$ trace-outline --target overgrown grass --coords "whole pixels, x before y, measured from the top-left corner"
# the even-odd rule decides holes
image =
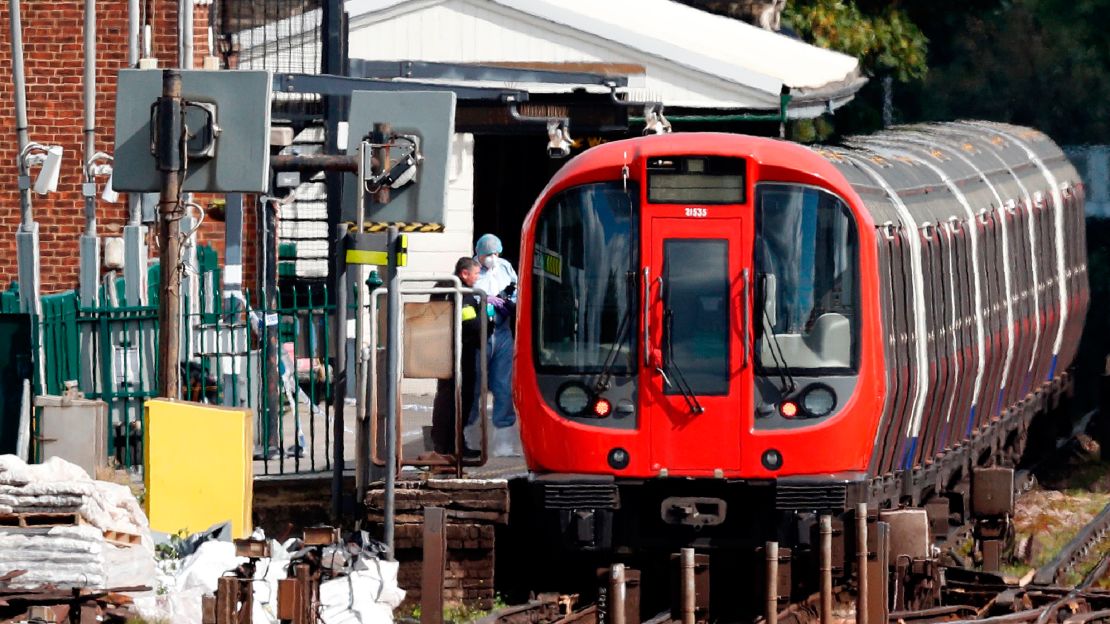
[[[444,604],[443,622],[450,624],[468,624],[476,621],[494,612],[509,606],[500,595],[495,595],[491,610],[484,610],[461,603],[451,602]],[[419,622],[421,617],[421,607],[417,604],[410,607],[398,609],[394,613],[395,620],[404,621]]]
[[[1029,493],[1021,503],[1014,519],[1015,545],[1024,545],[1026,551],[1015,554],[1002,570],[1004,574],[1020,578],[1030,571],[1046,565],[1110,502],[1107,473],[1110,464],[1102,461],[1092,461],[1074,466],[1060,490],[1042,490]],[[1076,584],[1097,561],[1099,557],[1110,548],[1110,544],[1099,548],[1088,563],[1079,565],[1067,582]],[[1033,554],[1028,560],[1023,560],[1027,553]]]

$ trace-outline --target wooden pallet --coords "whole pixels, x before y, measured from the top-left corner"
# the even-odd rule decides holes
[[[83,524],[79,513],[72,512],[22,512],[18,513],[0,513],[0,527],[17,527],[24,528],[66,526],[73,526]]]
[[[139,535],[135,534],[112,530],[105,530],[103,533],[105,541],[120,546],[132,546],[140,543],[141,539]]]

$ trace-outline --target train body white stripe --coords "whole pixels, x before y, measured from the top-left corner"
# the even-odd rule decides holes
[[[978,404],[983,375],[987,372],[987,330],[983,328],[982,311],[982,280],[979,270],[979,235],[975,227],[975,211],[965,195],[947,173],[918,154],[900,149],[899,145],[878,138],[861,141],[862,144],[876,144],[888,151],[896,153],[903,153],[915,158],[917,162],[936,174],[956,199],[967,216],[968,237],[971,242],[971,270],[975,284],[975,305],[976,351],[980,357],[976,368],[975,383],[972,387],[971,396],[971,405]],[[934,149],[931,140],[907,133],[901,139],[923,150]],[[955,301],[955,292],[952,293],[952,318],[956,320]],[[955,276],[949,274],[949,283],[953,292],[955,290]],[[956,374],[959,375],[959,359],[956,361]],[[978,171],[969,161],[968,166]],[[951,229],[951,225],[946,223],[946,227]]]
[[[928,371],[926,348],[928,335],[923,312],[925,308],[924,287],[922,264],[922,253],[917,222],[897,193],[881,175],[872,169],[865,159],[860,158],[853,154],[844,155],[854,163],[883,189],[895,207],[904,228],[912,234],[908,238],[911,252],[912,288],[915,312],[914,330],[917,337],[915,353],[919,375],[911,417],[907,425],[906,436],[917,437],[921,426],[927,389],[927,385],[922,378]]]
[[[1053,204],[1056,251],[1056,263],[1060,310],[1059,325],[1053,347],[1053,357],[1057,356],[1061,348],[1068,316],[1066,266],[1064,255],[1064,220],[1062,195],[1060,187],[1055,177],[1045,164],[1024,141],[1010,134],[991,125],[983,124],[975,124],[994,131],[1012,141],[1023,149],[1039,169],[1046,180],[1053,198]]]
[[[948,269],[949,303],[951,323],[946,327],[953,345],[953,351],[959,349],[956,345],[957,336],[956,331],[957,325],[960,321],[955,302],[957,296],[955,287],[956,279],[954,271],[955,259],[952,245],[948,245],[945,252],[949,255]],[[948,407],[946,411],[946,422],[950,422],[952,417],[952,409],[958,396],[950,390],[948,400]],[[952,379],[959,379],[961,357],[952,357],[955,369],[952,375]],[[944,229],[953,234],[950,223],[944,223]],[[938,226],[938,237],[941,230]]]
[[[1001,226],[1001,235],[1003,251],[1003,269],[1005,292],[1006,326],[1008,341],[1007,352],[1004,361],[1002,376],[1000,386],[1000,392],[1005,389],[1009,371],[1013,357],[1014,345],[1013,309],[1015,298],[1013,291],[1013,279],[1011,273],[1011,264],[1005,216],[1005,200],[980,167],[976,166],[971,160],[953,148],[951,152],[954,156],[961,159],[976,171],[997,202],[997,212]],[[1013,177],[1021,189],[1023,194],[1027,194],[1020,180],[1005,164],[999,156],[995,155],[1000,165],[1006,168]],[[991,397],[992,404],[997,404],[997,397]]]
[[[982,386],[986,363],[986,342],[983,309],[983,280],[980,270],[980,254],[975,212],[965,194],[943,170],[919,155],[908,152],[903,152],[915,157],[919,163],[934,172],[954,195],[965,212],[971,249],[974,290],[974,308],[976,332],[976,347],[978,360],[973,390],[972,405],[977,405]],[[935,141],[935,137],[926,138],[910,134],[901,137],[911,144],[927,150],[934,146],[929,140]],[[954,149],[950,148],[952,154],[962,160],[978,173],[997,198],[997,194],[986,178],[973,164]],[[897,146],[888,142],[882,142],[885,148],[895,152],[899,151]]]

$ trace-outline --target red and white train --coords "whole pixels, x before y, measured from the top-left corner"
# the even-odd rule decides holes
[[[547,185],[525,221],[522,245],[514,390],[532,493],[546,525],[571,549],[608,552],[679,542],[705,547],[762,543],[817,513],[842,512],[863,501],[878,510],[943,501],[943,513],[968,514],[967,480],[979,465],[1013,465],[1034,415],[1046,411],[1066,389],[1088,301],[1082,182],[1057,145],[1038,131],[994,123],[960,122],[906,127],[852,140],[843,147],[809,148],[780,140],[716,133],[668,134],[602,144],[569,161]]]

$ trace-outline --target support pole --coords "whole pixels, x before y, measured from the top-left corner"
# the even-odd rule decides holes
[[[160,271],[161,281],[159,301],[159,345],[158,392],[160,397],[175,398],[179,395],[179,365],[181,274],[179,268],[181,257],[180,221],[183,215],[180,199],[184,160],[180,149],[183,130],[183,111],[181,74],[176,69],[163,70],[163,91],[157,105],[158,167],[161,173],[162,183],[159,206]]]
[[[695,552],[693,548],[682,548],[680,554],[681,620],[683,624],[696,624],[696,581],[695,577],[696,567]]]
[[[123,229],[124,243],[124,267],[125,301],[128,306],[136,306],[144,304],[146,300],[146,287],[147,253],[145,235],[145,229],[142,225],[141,209],[142,193],[127,193],[128,209],[128,220]],[[128,0],[128,66],[134,69],[138,64],[140,53],[140,0]]]
[[[400,348],[401,318],[400,276],[398,272],[397,255],[400,237],[398,227],[392,224],[388,229],[388,263],[387,326],[387,371],[388,379],[386,387],[387,406],[385,439],[387,463],[386,467],[384,513],[384,540],[388,549],[387,553],[389,560],[395,560],[394,537],[395,513],[395,482],[397,474],[397,428],[400,409]]]
[[[364,315],[367,310],[367,289],[363,265],[355,265],[354,270],[354,279],[356,286],[356,302],[355,348],[356,358],[355,368],[356,380],[356,455],[355,478],[357,500],[362,501],[367,493],[372,452],[369,446],[371,438],[368,417],[367,394],[369,359],[377,356],[374,344],[366,348]],[[365,180],[369,172],[365,171],[367,143],[364,141],[359,144],[357,179],[356,206],[358,206],[356,224],[358,233],[364,232],[365,216]]]
[[[79,299],[82,307],[91,308],[97,305],[100,280],[100,248],[97,233],[97,190],[96,179],[92,169],[96,155],[96,48],[96,0],[84,0],[84,63],[83,67],[84,149],[81,161],[84,181],[82,188],[84,204],[85,229],[79,240]],[[94,346],[96,338],[91,326],[85,325],[80,331],[81,358],[80,387],[88,391],[98,391],[97,381],[102,392],[108,390],[112,383],[107,370],[98,370]]]
[[[128,0],[128,65],[132,68],[136,67],[138,63],[140,52],[139,38],[140,36],[140,4],[139,0]]]
[[[346,356],[347,341],[346,322],[347,318],[346,301],[346,261],[343,246],[347,228],[342,223],[342,175],[337,171],[326,172],[329,251],[331,262],[328,279],[328,290],[335,305],[333,350],[335,366],[332,382],[332,398],[331,407],[333,411],[331,513],[333,522],[338,523],[342,508],[342,485],[344,465],[344,413],[347,379]],[[346,69],[343,32],[343,0],[321,0],[321,74],[346,75]],[[326,155],[339,155],[338,130],[342,115],[342,100],[335,96],[325,96]]]
[[[194,0],[179,0],[179,13],[180,17],[179,24],[180,30],[179,34],[180,46],[179,68],[190,69],[193,67],[194,45],[193,39],[194,33],[193,4]]]
[[[235,325],[241,311],[239,295],[242,291],[242,247],[243,195],[239,193],[230,193],[226,195],[225,213],[225,263],[222,275],[222,289],[224,321],[227,325]],[[227,329],[220,338],[220,347],[230,353],[244,353],[248,351],[249,337],[249,328],[241,332],[235,329]],[[223,372],[223,377],[220,381],[223,386],[223,405],[233,408],[241,404],[238,389],[238,375],[234,374],[237,366],[233,365]],[[235,362],[242,356],[235,355]]]
[[[626,575],[625,565],[621,563],[614,563],[610,570],[610,584],[609,591],[610,601],[609,616],[610,614],[609,624],[626,624],[626,610],[627,594]]]
[[[332,346],[335,365],[335,370],[332,381],[332,464],[331,513],[333,523],[338,524],[342,510],[342,490],[344,466],[344,417],[347,377],[346,347],[347,339],[347,282],[345,252],[346,224],[337,223],[332,227],[331,254],[332,262],[329,273],[329,288],[334,304],[333,342]],[[329,185],[329,221],[331,218],[331,191],[333,185]]]
[[[96,97],[96,13],[95,0],[85,0],[84,13],[84,61],[83,74],[84,118],[85,126],[83,130],[84,138],[84,162],[87,166],[95,153],[95,135],[96,121],[95,117]],[[95,213],[91,214],[86,213],[86,228],[95,234]],[[95,198],[92,204],[95,210]]]
[[[832,534],[831,515],[822,515],[819,520],[820,544],[820,620],[821,624],[832,624]]]
[[[263,260],[262,282],[263,308],[264,315],[266,404],[264,412],[266,419],[266,428],[261,437],[262,450],[268,472],[270,455],[274,450],[281,451],[283,447],[280,430],[281,409],[280,401],[279,344],[278,336],[277,315],[278,298],[277,293],[277,214],[279,207],[278,200],[271,200],[263,203],[262,235],[259,240],[261,244],[260,256]],[[279,456],[279,465],[283,466],[285,459]]]
[[[421,624],[444,624],[444,589],[446,558],[446,509],[439,507],[425,507],[424,512],[423,545],[423,556],[421,582]]]
[[[9,0],[12,49],[12,76],[14,88],[16,123],[19,151],[18,161],[21,223],[16,236],[21,311],[35,315],[41,314],[40,294],[41,284],[39,265],[39,228],[33,219],[31,197],[31,182],[24,157],[29,144],[24,65],[20,4],[20,0]],[[36,340],[40,348],[42,340]]]
[[[858,503],[856,510],[856,534],[857,556],[857,573],[858,587],[856,624],[868,624],[868,605],[869,595],[868,560],[869,554],[868,550],[867,509],[867,503]]]
[[[777,624],[778,606],[778,572],[779,546],[778,542],[767,542],[765,546],[766,562],[766,573],[767,577],[766,588],[766,605],[765,614],[766,624]]]
[[[10,0],[10,18],[13,64],[12,72],[15,94],[16,126],[20,158],[19,167],[21,175],[27,174],[23,156],[29,144],[28,125],[25,84],[24,63],[20,5],[20,0]],[[29,232],[32,221],[30,188],[29,179],[26,188],[21,187],[20,200],[21,206],[21,230]]]

